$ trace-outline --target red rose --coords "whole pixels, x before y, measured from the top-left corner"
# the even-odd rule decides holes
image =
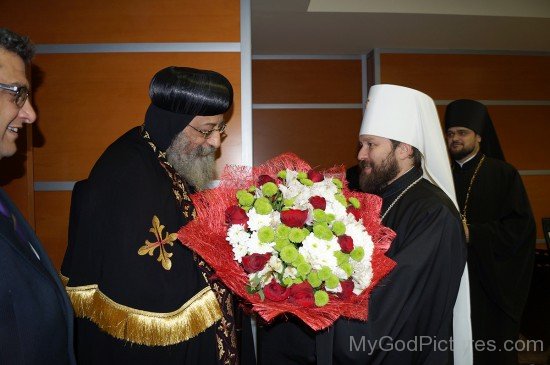
[[[302,307],[312,307],[315,303],[314,298],[314,294],[312,286],[306,281],[290,286],[289,291],[289,298],[288,302],[291,303],[297,304]]]
[[[241,224],[246,225],[248,221],[248,217],[245,211],[240,207],[236,205],[235,205],[228,207],[225,212],[225,219],[226,223],[230,225],[235,224]]]
[[[307,219],[308,215],[308,210],[303,210],[289,209],[281,212],[280,218],[282,223],[289,227],[294,227],[301,228],[304,224]]]
[[[362,215],[360,210],[359,209],[352,206],[349,206],[346,211],[349,213],[353,214],[356,219],[358,220],[362,218]]]
[[[279,302],[285,300],[289,297],[289,288],[281,286],[274,278],[270,283],[263,288],[263,291],[266,298],[270,300]]]
[[[313,182],[320,182],[324,180],[324,176],[321,173],[314,170],[309,170],[307,174],[308,179],[309,179]]]
[[[346,254],[351,252],[354,249],[353,238],[349,236],[344,234],[344,235],[339,236],[337,240],[341,248],[342,252],[346,253]]]
[[[248,273],[253,273],[262,270],[271,257],[271,253],[261,254],[254,253],[254,254],[244,256],[242,259],[242,263],[244,270]]]
[[[311,196],[309,200],[310,204],[312,205],[314,209],[320,209],[325,210],[326,206],[326,202],[325,198],[318,196]]]
[[[346,299],[353,295],[354,283],[351,279],[350,280],[342,281],[340,284],[342,288],[342,292],[336,294],[341,299]]]
[[[259,176],[257,182],[257,186],[260,187],[264,185],[264,184],[268,182],[277,183],[276,180],[269,176],[264,174]]]

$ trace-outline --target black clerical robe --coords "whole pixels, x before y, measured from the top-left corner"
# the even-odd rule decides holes
[[[367,322],[341,319],[326,331],[316,334],[303,328],[298,321],[281,322],[261,329],[259,356],[263,364],[299,363],[304,364],[429,364],[440,365],[452,362],[451,343],[453,310],[466,260],[466,249],[458,212],[444,192],[427,181],[422,179],[400,198],[382,222],[398,233],[386,255],[398,263],[393,271],[373,290],[369,303],[369,316]],[[388,186],[382,193],[383,213],[408,186],[422,176],[422,170],[413,169]]]
[[[226,296],[221,304],[220,286],[207,280],[207,272],[203,262],[177,240],[176,234],[181,227],[194,217],[194,209],[188,195],[188,187],[178,190],[174,188],[174,174],[162,163],[163,155],[138,127],[129,131],[111,145],[98,160],[86,181],[77,185],[74,192],[71,213],[69,245],[61,272],[68,280],[67,289],[76,313],[76,349],[78,364],[218,364],[220,350],[228,351],[223,340],[216,336],[217,327],[223,323],[227,334],[232,334],[234,323],[223,322],[221,306],[231,307]]]
[[[474,346],[474,364],[517,364],[517,352],[502,349],[505,340],[517,340],[522,312],[526,302],[533,268],[536,237],[535,224],[527,195],[518,171],[508,163],[489,157],[485,157],[473,182],[467,204],[466,216],[469,229],[468,262],[470,277],[470,286],[473,340],[494,341],[500,351],[477,351]],[[468,189],[475,171],[482,158],[481,152],[461,167],[457,162],[453,163],[453,176],[460,210],[463,212]]]

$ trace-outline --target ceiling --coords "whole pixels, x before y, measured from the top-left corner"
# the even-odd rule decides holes
[[[367,53],[374,48],[391,49],[489,51],[498,52],[550,52],[550,0],[331,0],[251,0],[252,55],[354,55]]]

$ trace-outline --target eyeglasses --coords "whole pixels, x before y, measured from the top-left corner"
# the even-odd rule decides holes
[[[206,131],[198,129],[189,124],[189,128],[190,127],[196,131],[202,134],[205,139],[208,139],[212,134],[213,133],[217,131],[221,134],[225,131],[227,124],[226,122],[221,122],[218,126],[210,130]]]
[[[0,83],[0,89],[5,90],[9,92],[14,94],[15,96],[14,102],[18,108],[22,108],[26,101],[29,95],[29,89],[25,86],[20,86]]]

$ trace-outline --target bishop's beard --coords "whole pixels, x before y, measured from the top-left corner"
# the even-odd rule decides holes
[[[209,183],[214,179],[215,173],[215,158],[216,148],[209,145],[201,145],[195,146],[189,139],[183,130],[174,139],[166,151],[168,161],[174,168],[178,174],[199,191],[207,188]]]
[[[388,155],[381,163],[376,165],[372,163],[368,163],[364,161],[360,161],[361,172],[359,181],[361,190],[364,192],[376,194],[380,193],[383,188],[387,186],[389,181],[393,180],[399,174],[399,166],[392,151]],[[363,171],[367,167],[372,167],[371,173],[367,174]]]

